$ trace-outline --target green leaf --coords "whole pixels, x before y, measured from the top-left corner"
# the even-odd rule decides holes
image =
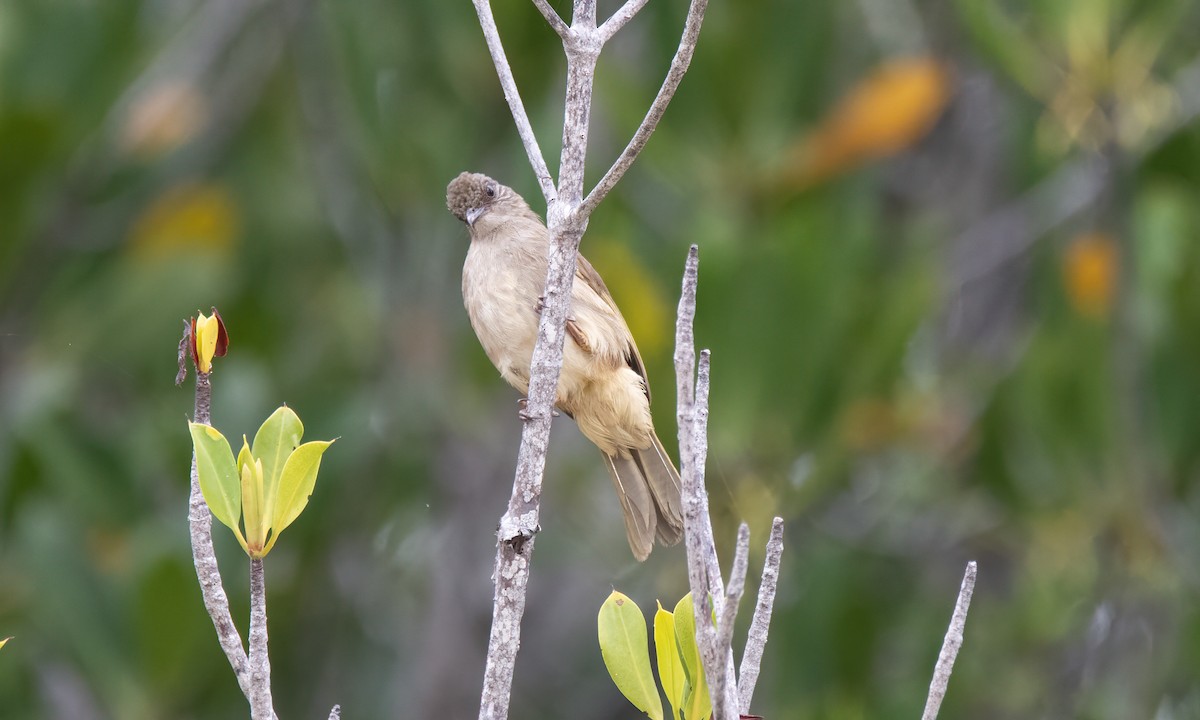
[[[210,426],[197,423],[189,423],[196,457],[200,488],[213,516],[233,530],[244,546],[244,540],[238,527],[241,507],[241,491],[240,480],[229,443],[222,434]]]
[[[247,465],[252,465],[254,462],[254,458],[252,454],[251,449],[246,439],[246,435],[243,435],[243,446],[236,459],[236,466],[239,473],[240,474],[242,468]]]
[[[299,444],[303,434],[303,426],[296,413],[286,406],[281,406],[267,418],[258,430],[253,441],[252,452],[253,457],[262,460],[264,475],[264,488],[263,503],[264,517],[269,519],[276,517],[275,505],[282,472],[288,458]]]
[[[695,631],[694,611],[691,593],[687,593],[674,608],[675,630],[683,665],[688,677],[688,687],[684,704],[684,720],[704,720],[712,714],[711,700],[699,654]]]
[[[264,548],[266,544],[270,518],[266,517],[263,510],[263,468],[261,459],[241,466],[241,479],[243,510],[243,520],[248,554],[253,558],[262,558],[266,553]]]
[[[280,478],[272,526],[274,533],[272,540],[298,517],[305,507],[313,491],[320,464],[321,456],[334,441],[312,441],[299,446],[286,460]]]
[[[651,672],[648,650],[646,622],[639,608],[630,598],[614,590],[602,605],[598,615],[598,635],[602,656],[609,673],[617,687],[632,704],[654,720],[663,720],[663,711],[660,697]]]
[[[687,679],[677,641],[674,615],[659,604],[654,620],[654,636],[658,670],[660,682],[672,708],[672,719],[677,720],[686,698]]]

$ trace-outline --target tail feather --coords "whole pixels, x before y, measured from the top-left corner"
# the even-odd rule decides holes
[[[631,451],[647,483],[654,501],[657,518],[656,535],[659,543],[665,546],[672,546],[680,541],[683,531],[683,520],[681,502],[681,482],[679,474],[656,435],[653,435],[651,448]]]
[[[623,511],[629,544],[636,559],[641,562],[649,555],[656,537],[660,544],[669,546],[677,543],[682,538],[683,526],[681,499],[681,485],[679,475],[657,436],[652,436],[652,442],[649,448],[629,451],[629,458],[604,454]]]
[[[656,523],[655,507],[647,485],[634,459],[604,454],[609,471],[623,512],[629,545],[638,562],[646,560],[652,549]]]

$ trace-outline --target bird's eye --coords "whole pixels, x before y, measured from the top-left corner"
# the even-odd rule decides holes
[[[485,192],[488,197],[491,198],[495,197],[496,193],[496,186],[490,183],[485,186]]]

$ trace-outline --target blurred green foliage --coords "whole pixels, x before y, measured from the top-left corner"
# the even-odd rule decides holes
[[[782,581],[755,710],[768,718],[916,718],[966,560],[978,559],[980,578],[944,717],[1192,718],[1200,716],[1200,491],[1200,339],[1200,63],[1200,6],[1189,0],[715,1],[690,74],[639,162],[593,218],[583,248],[609,282],[647,357],[660,436],[673,438],[672,314],[687,245],[701,245],[698,340],[714,352],[709,486],[721,550],[728,553],[739,518],[751,523],[758,562],[772,515],[788,520]],[[493,531],[508,494],[519,429],[514,398],[480,352],[460,305],[459,274],[467,233],[444,209],[444,184],[462,169],[482,170],[538,198],[469,2],[256,0],[0,0],[0,638],[0,716],[18,718],[229,718],[247,714],[195,587],[186,524],[191,391],[172,386],[181,319],[216,304],[231,330],[230,352],[214,372],[213,424],[245,428],[285,401],[318,437],[341,437],[306,512],[267,563],[274,693],[281,718],[322,717],[339,701],[348,717],[473,717],[490,617]],[[616,582],[641,603],[686,591],[682,549],[657,550],[645,566],[631,562],[603,467],[567,420],[556,424],[513,709],[516,718],[628,718],[583,622]],[[641,119],[677,43],[685,2],[656,0],[605,49],[597,83],[588,178],[598,179]],[[528,2],[495,2],[498,21],[546,157],[557,165],[563,72],[560,43]],[[247,617],[245,559],[230,536],[216,539],[235,618]],[[933,76],[896,73],[909,57],[937,59]]]

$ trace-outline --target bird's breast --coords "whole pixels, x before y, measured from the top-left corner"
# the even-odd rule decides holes
[[[463,270],[463,299],[471,324],[486,354],[507,381],[523,393],[527,391],[530,362],[536,337],[538,318],[537,313],[538,289],[544,278],[544,259],[539,269],[536,259],[501,243],[475,240],[470,244]]]

